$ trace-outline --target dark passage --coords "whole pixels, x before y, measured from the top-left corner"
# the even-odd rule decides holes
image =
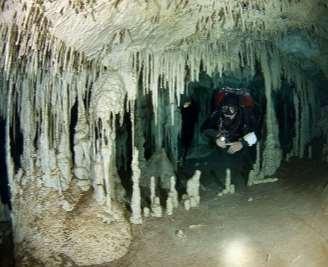
[[[181,106],[182,126],[181,130],[182,158],[182,162],[179,174],[182,180],[189,179],[196,169],[202,170],[201,182],[204,187],[214,189],[220,191],[224,186],[224,181],[226,173],[226,169],[231,169],[233,182],[237,188],[242,188],[246,186],[248,174],[251,169],[256,157],[256,152],[255,145],[249,147],[245,147],[241,150],[233,154],[227,153],[228,147],[224,149],[217,146],[213,138],[208,138],[204,133],[204,129],[209,126],[209,121],[218,104],[216,99],[218,93],[223,87],[228,86],[234,88],[246,88],[250,94],[254,105],[247,109],[239,107],[238,119],[252,116],[252,126],[259,141],[263,130],[263,111],[265,107],[263,92],[263,79],[259,74],[254,77],[242,80],[241,78],[232,74],[228,74],[221,77],[211,77],[202,71],[199,82],[190,83],[187,93],[183,100]],[[237,134],[238,136],[238,129],[236,129]]]
[[[1,199],[2,203],[3,203],[11,207],[10,200],[10,191],[8,183],[8,178],[6,166],[6,163],[5,138],[6,133],[5,120],[0,119],[0,189]]]

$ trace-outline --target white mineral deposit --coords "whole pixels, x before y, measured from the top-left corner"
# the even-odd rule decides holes
[[[154,202],[154,203],[151,208],[151,216],[154,217],[158,218],[162,217],[163,213],[163,211],[162,207],[160,203],[160,199],[159,197],[155,197]]]
[[[200,200],[199,192],[200,184],[201,171],[197,170],[196,170],[193,176],[188,180],[187,185],[187,193],[189,201],[190,207],[195,207],[199,206]],[[186,208],[186,203],[185,206]]]

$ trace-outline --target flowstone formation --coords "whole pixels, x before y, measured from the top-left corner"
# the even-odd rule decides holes
[[[198,82],[201,72],[220,78],[226,73],[235,73],[246,68],[252,77],[259,72],[264,78],[265,111],[263,136],[257,147],[257,157],[249,178],[249,185],[272,178],[282,160],[294,157],[306,157],[309,144],[314,135],[312,130],[316,124],[319,107],[313,84],[304,73],[302,58],[291,57],[282,43],[289,31],[302,31],[308,37],[322,42],[327,27],[321,18],[328,6],[320,0],[216,1],[132,1],[128,0],[114,1],[99,0],[95,1],[10,1],[0,1],[0,117],[5,120],[6,167],[12,198],[12,217],[17,257],[24,263],[28,263],[29,258],[43,266],[60,266],[67,256],[77,265],[95,265],[109,262],[125,255],[131,240],[130,223],[142,223],[142,213],[158,217],[163,215],[160,196],[156,194],[152,177],[158,177],[161,185],[169,194],[166,213],[170,215],[178,204],[175,186],[176,171],[180,154],[181,122],[180,102],[190,82]],[[282,79],[292,85],[290,92],[293,96],[292,106],[295,117],[293,124],[293,143],[289,151],[283,151],[279,138],[280,134],[276,96],[282,89]],[[195,173],[188,187],[190,201],[185,202],[189,208],[199,205],[199,173]],[[145,184],[151,188],[151,207],[142,207],[140,186]],[[314,53],[311,58],[328,77],[327,57],[320,58]],[[122,200],[128,203],[132,211],[126,218]],[[120,129],[123,136],[117,135]]]
[[[94,61],[89,61],[83,54],[66,45],[61,41],[50,35],[48,29],[49,23],[38,5],[32,5],[24,21],[24,30],[20,24],[13,24],[9,27],[1,25],[1,44],[5,44],[1,54],[1,93],[8,96],[1,104],[1,114],[6,117],[6,163],[12,198],[12,219],[16,248],[17,264],[29,264],[30,260],[40,262],[41,266],[60,266],[66,256],[79,265],[93,265],[111,261],[124,255],[127,251],[131,240],[130,225],[123,211],[123,206],[116,201],[116,192],[118,180],[114,168],[111,168],[115,147],[113,143],[115,137],[110,118],[124,108],[125,84],[119,74],[107,71]],[[31,36],[25,29],[34,29],[36,35]],[[107,104],[117,102],[118,109],[113,105],[108,109]],[[17,141],[20,137],[23,141],[19,150]],[[78,109],[74,115],[74,105]],[[76,115],[76,123],[72,118]]]
[[[69,137],[64,135],[69,132],[65,127],[65,121],[69,116],[74,100],[68,106],[69,100],[64,92],[62,105],[50,105],[55,113],[49,118],[43,110],[44,104],[48,113],[48,102],[42,102],[39,107],[36,103],[33,108],[40,108],[40,113],[36,111],[27,113],[32,117],[23,116],[28,120],[20,122],[23,134],[27,133],[25,127],[40,125],[40,134],[36,133],[33,138],[25,140],[23,151],[35,151],[36,157],[31,156],[31,161],[23,152],[21,168],[12,161],[9,142],[8,145],[8,159],[13,175],[11,181],[13,212],[13,223],[16,247],[16,255],[19,263],[26,264],[32,259],[37,260],[43,266],[59,266],[65,261],[65,257],[70,258],[77,265],[93,265],[111,261],[122,256],[127,252],[131,239],[130,226],[123,212],[123,206],[116,201],[115,189],[120,188],[115,185],[120,182],[115,175],[114,168],[111,168],[115,147],[113,143],[115,136],[111,130],[110,119],[110,113],[99,112],[102,108],[100,103],[91,98],[91,107],[85,104],[85,100],[76,88],[80,88],[75,84],[78,106],[77,121],[74,133],[73,152],[69,148]],[[107,96],[104,92],[101,97],[105,101],[113,102],[112,95]],[[40,114],[42,122],[38,121],[32,114]],[[45,72],[43,79],[49,78]],[[22,102],[23,107],[27,108],[26,103]],[[85,80],[76,78],[80,83]],[[96,126],[98,135],[94,134]],[[102,88],[93,91],[98,93]],[[94,119],[97,125],[90,122]],[[85,111],[89,108],[87,117]],[[60,116],[64,121],[62,125]],[[61,111],[64,106],[66,111]],[[59,89],[68,92],[64,88]],[[46,88],[40,88],[41,92]],[[7,136],[11,136],[9,130]]]
[[[25,266],[31,266],[31,261],[39,263],[32,266],[60,266],[68,260],[78,265],[93,265],[111,261],[122,256],[127,252],[131,240],[130,226],[124,217],[121,205],[113,203],[112,209],[112,213],[108,214],[106,208],[98,205],[93,200],[91,191],[81,193],[77,186],[71,188],[63,194],[36,184],[30,183],[18,188],[22,194],[16,194],[15,205],[16,211],[13,216],[20,215],[13,222],[15,237],[15,242],[17,245],[16,257],[18,264]],[[73,206],[67,211],[62,205],[69,205]],[[114,215],[116,219],[115,223],[109,220]],[[29,207],[33,204],[33,210]]]

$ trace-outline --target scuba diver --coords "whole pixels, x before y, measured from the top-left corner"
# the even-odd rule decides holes
[[[250,95],[242,89],[235,89],[226,87],[216,93],[214,97],[214,110],[209,118],[202,125],[201,130],[205,136],[209,138],[213,142],[215,142],[216,146],[230,154],[234,154],[244,149],[244,148],[252,146],[257,143],[257,137],[255,133],[256,129],[256,121],[253,110],[254,106],[254,101]]]
[[[201,126],[201,132],[206,138],[208,142],[205,149],[200,149],[201,152],[198,158],[189,158],[185,159],[187,150],[190,146],[195,126],[194,121],[198,120],[199,105],[194,104],[190,105],[191,101],[187,101],[184,107],[186,113],[183,117],[184,124],[182,128],[183,132],[182,137],[184,152],[183,156],[184,160],[181,169],[182,176],[189,177],[196,170],[200,170],[204,174],[201,182],[204,185],[213,183],[212,177],[215,177],[214,183],[222,187],[226,169],[231,169],[233,182],[238,187],[244,187],[247,183],[248,174],[252,167],[256,156],[256,151],[253,146],[258,142],[260,126],[258,117],[260,117],[255,107],[255,102],[249,93],[244,89],[237,89],[225,87],[213,93],[213,103],[211,115],[205,121]],[[193,112],[187,110],[192,108]]]
[[[206,160],[207,164],[206,168],[209,172],[213,173],[215,177],[221,179],[227,168],[231,169],[234,184],[240,187],[244,187],[247,183],[248,174],[252,167],[254,160],[254,151],[253,146],[258,142],[259,122],[255,115],[255,102],[248,92],[244,89],[237,89],[226,87],[214,93],[212,113],[201,126],[201,132],[206,136],[209,141],[209,148],[211,151]]]

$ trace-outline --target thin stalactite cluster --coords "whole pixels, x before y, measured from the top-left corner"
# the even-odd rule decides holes
[[[126,54],[126,59],[131,71],[124,74],[124,68],[103,82],[97,82],[104,71],[104,67],[96,61],[88,61],[83,55],[46,33],[46,23],[38,24],[39,16],[32,13],[28,17],[29,27],[40,29],[40,34],[32,35],[17,31],[17,27],[3,28],[2,32],[3,52],[4,57],[2,87],[3,93],[7,92],[8,97],[2,104],[2,115],[8,114],[8,130],[15,121],[13,110],[17,110],[24,139],[22,163],[26,173],[33,173],[34,168],[41,169],[45,180],[51,186],[65,190],[73,176],[71,171],[78,163],[81,168],[73,171],[75,177],[85,177],[80,180],[90,180],[87,174],[92,172],[93,166],[91,158],[98,159],[97,153],[101,152],[103,158],[106,153],[108,163],[112,158],[112,148],[115,137],[115,125],[109,122],[110,114],[96,112],[97,108],[109,106],[112,97],[118,97],[121,108],[113,108],[121,117],[126,110],[122,101],[127,95],[132,103],[136,100],[137,92],[131,87],[127,87],[129,75],[136,77],[142,76],[142,86],[145,94],[151,94],[155,125],[161,124],[163,119],[159,111],[163,108],[159,103],[161,88],[167,91],[171,116],[170,124],[178,129],[180,119],[176,111],[180,105],[180,98],[185,93],[187,69],[190,74],[189,81],[197,81],[200,73],[200,64],[209,75],[233,71],[245,67],[250,68],[255,74],[255,65],[259,62],[265,80],[266,112],[266,126],[267,136],[261,144],[257,162],[254,168],[254,179],[263,178],[274,174],[283,158],[281,153],[275,108],[271,101],[273,91],[279,90],[281,86],[280,81],[284,77],[296,84],[295,101],[296,119],[297,128],[292,155],[304,156],[306,146],[311,138],[309,116],[315,112],[314,98],[311,94],[311,85],[298,73],[299,69],[295,67],[270,43],[266,41],[241,40],[240,43],[230,42],[217,42],[201,46],[191,46],[187,48],[171,49],[160,54],[145,50]],[[76,158],[72,160],[72,156],[69,148],[69,130],[71,109],[77,100],[78,106],[78,118],[74,148]],[[178,160],[178,146],[179,129],[171,136],[173,132],[157,133],[157,144],[162,144],[164,139],[168,140],[175,160]],[[110,88],[108,92],[109,102],[99,102],[105,92],[102,88],[107,84],[122,91],[119,95],[114,96]],[[135,104],[130,104],[130,109],[133,118],[138,115],[137,110],[131,109]],[[101,136],[93,134],[95,128],[104,132]],[[297,101],[303,102],[302,109],[298,108]],[[110,186],[100,182],[100,189],[104,184],[110,192]],[[107,169],[105,181],[110,180]],[[137,134],[133,133],[134,138],[139,138]],[[131,81],[136,83],[136,79],[132,77]],[[30,124],[23,124],[28,120]],[[100,118],[102,123],[96,121]],[[90,153],[93,157],[88,159]],[[112,112],[110,107],[107,112]],[[54,178],[60,175],[60,179]]]

